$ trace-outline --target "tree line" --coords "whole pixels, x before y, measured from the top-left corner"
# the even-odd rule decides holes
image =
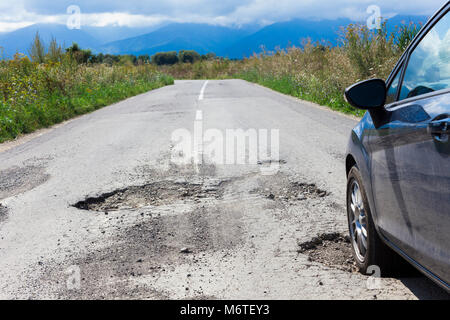
[[[142,65],[146,64],[167,65],[172,65],[178,63],[193,63],[197,61],[213,60],[217,57],[214,53],[210,53],[202,55],[193,50],[181,50],[178,52],[174,51],[157,53],[152,56],[148,54],[138,55],[139,56],[128,54],[123,55],[105,54],[101,53],[95,54],[89,49],[83,49],[76,43],[72,43],[71,47],[63,48],[53,37],[48,47],[46,47],[38,32],[37,32],[28,52],[29,56],[33,62],[41,63],[52,62],[60,62],[68,56],[80,64],[94,64],[121,65]]]
[[[162,52],[157,53],[151,57],[152,64],[161,65],[172,65],[178,63],[193,63],[197,61],[213,60],[217,56],[213,53],[208,53],[204,55],[200,55],[200,54],[193,50],[182,50],[177,53],[176,51]]]

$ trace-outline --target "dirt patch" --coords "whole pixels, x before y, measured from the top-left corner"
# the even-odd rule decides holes
[[[6,207],[1,204],[0,205],[0,223],[1,223],[6,220],[8,211],[7,207]]]
[[[320,263],[327,266],[349,272],[357,272],[358,270],[353,257],[350,239],[349,237],[338,233],[331,233],[327,234],[323,234],[314,238],[310,241],[299,243],[299,253],[308,255],[308,260],[311,261]]]
[[[0,199],[7,198],[30,190],[44,183],[49,179],[50,175],[46,174],[44,167],[31,165],[22,167],[15,166],[6,170],[0,171]]]
[[[103,194],[97,197],[90,197],[73,205],[75,208],[86,210],[101,211],[105,212],[126,209],[134,209],[152,205],[152,206],[167,205],[179,201],[187,200],[198,201],[205,198],[220,198],[223,193],[222,182],[212,184],[180,182],[172,181],[159,181],[140,186],[134,186]]]
[[[313,198],[321,198],[325,197],[330,194],[327,191],[320,189],[314,184],[310,184],[302,182],[291,182],[287,187],[271,188],[267,188],[262,191],[263,196],[270,200],[293,201],[301,201]]]

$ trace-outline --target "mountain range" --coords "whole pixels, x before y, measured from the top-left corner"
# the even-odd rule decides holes
[[[141,54],[153,54],[157,52],[172,51],[177,51],[185,49],[194,50],[201,54],[205,54],[209,52],[214,52],[219,55],[223,54],[223,49],[230,46],[251,33],[252,28],[232,28],[203,24],[183,23],[177,24],[170,24],[150,33],[131,38],[108,43],[100,47],[99,50],[104,53],[118,54],[127,53],[138,55]]]
[[[78,43],[81,48],[88,48],[97,53],[124,54],[132,54],[136,55],[147,54],[152,55],[157,52],[167,51],[194,50],[202,54],[213,52],[220,56],[232,58],[242,58],[264,50],[271,51],[277,48],[285,48],[292,45],[301,46],[302,42],[307,38],[313,41],[320,41],[336,45],[340,29],[354,22],[348,19],[322,20],[296,19],[284,22],[279,22],[266,26],[248,25],[240,27],[228,27],[191,23],[173,23],[151,28],[107,27],[83,27],[79,30],[70,30],[65,25],[55,24],[36,24],[7,33],[0,33],[0,45],[3,49],[3,56],[9,58],[17,52],[26,54],[37,31],[46,45],[54,38],[65,47],[70,46],[74,42]],[[398,15],[388,20],[387,28],[390,32],[397,26],[408,22],[425,23],[428,17],[424,16],[404,16]]]

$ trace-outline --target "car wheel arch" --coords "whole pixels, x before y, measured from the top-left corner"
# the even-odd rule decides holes
[[[372,218],[374,219],[377,231],[379,232],[377,221],[378,219],[376,207],[372,197],[371,178],[368,169],[369,164],[365,162],[366,158],[361,154],[357,152],[355,153],[348,153],[346,157],[345,163],[346,169],[346,177],[348,178],[350,172],[353,167],[355,167],[359,170],[361,175],[363,179],[362,183],[368,199],[370,210],[371,208]]]
[[[348,154],[346,158],[346,176],[348,177],[349,174],[351,169],[355,166],[358,167],[355,159],[352,154]]]

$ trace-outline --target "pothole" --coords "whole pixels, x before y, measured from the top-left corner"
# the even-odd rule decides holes
[[[307,242],[299,243],[299,247],[298,252],[302,254],[308,255],[308,260],[310,261],[317,262],[330,267],[349,272],[357,272],[358,270],[353,257],[350,238],[339,233],[327,233],[318,236]]]
[[[264,189],[263,195],[267,198],[272,200],[297,201],[301,201],[313,198],[321,198],[325,197],[330,194],[326,191],[318,188],[315,184],[311,184],[300,182],[291,182],[289,186],[287,187],[275,189]]]
[[[75,204],[73,206],[79,209],[106,212],[111,211],[115,211],[123,209],[135,209],[151,205],[155,206],[172,204],[177,201],[189,200],[198,201],[204,198],[220,198],[223,193],[222,185],[223,181],[215,184],[210,184],[169,181],[159,181],[139,186],[133,186],[105,193],[97,197],[90,197]]]
[[[1,204],[0,205],[0,223],[1,223],[5,220],[6,220],[7,215],[8,211],[7,207],[6,207]]]
[[[260,165],[265,165],[269,164],[269,165],[273,163],[280,164],[286,164],[287,162],[287,161],[282,159],[278,160],[273,160],[269,159],[269,160],[258,161],[257,164]]]

